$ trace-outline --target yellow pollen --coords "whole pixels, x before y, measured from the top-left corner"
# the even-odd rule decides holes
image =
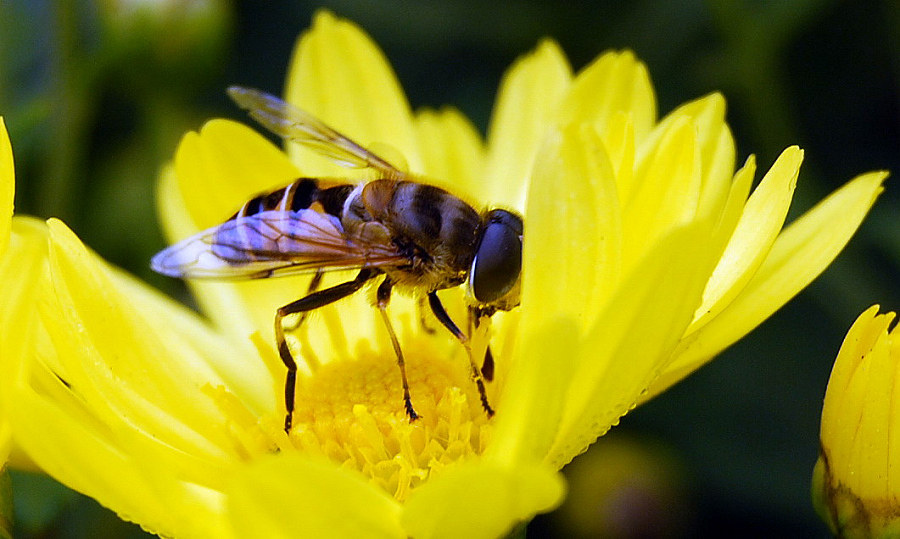
[[[412,401],[420,418],[411,423],[405,411],[399,368],[392,352],[357,351],[357,359],[322,364],[312,375],[298,379],[292,430],[288,437],[281,428],[283,410],[256,418],[238,399],[223,388],[203,388],[230,419],[229,434],[239,458],[251,460],[259,455],[294,450],[327,458],[342,466],[357,469],[402,502],[414,488],[452,464],[481,454],[490,441],[491,424],[482,408],[476,387],[469,376],[467,361],[459,355],[451,358],[439,353],[427,338],[415,338],[403,344]]]
[[[420,418],[411,423],[405,411],[399,369],[392,355],[369,353],[355,360],[328,363],[298,385],[291,441],[298,450],[324,456],[342,465],[358,469],[399,500],[404,500],[412,489],[448,465],[481,453],[489,438],[489,423],[478,398],[477,392],[462,362],[439,359],[410,346],[405,349],[407,356],[407,372],[413,404]]]

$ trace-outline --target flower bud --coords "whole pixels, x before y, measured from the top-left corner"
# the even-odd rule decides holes
[[[897,421],[900,416],[900,343],[896,329],[890,329],[895,313],[878,314],[877,304],[864,312],[849,330],[834,365],[824,401],[820,435],[820,455],[813,474],[812,496],[817,510],[838,538],[876,538],[900,536],[900,427]]]

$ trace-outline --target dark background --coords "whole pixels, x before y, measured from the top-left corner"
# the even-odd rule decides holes
[[[855,175],[873,169],[900,169],[900,2],[839,0],[620,2],[569,3],[517,0],[511,2],[375,0],[311,3],[300,1],[160,2],[153,16],[112,15],[110,1],[15,1],[0,3],[0,110],[10,131],[17,168],[16,212],[61,217],[94,249],[170,293],[183,296],[181,285],[151,274],[146,262],[163,244],[153,208],[153,186],[159,166],[171,157],[179,136],[213,116],[242,117],[222,91],[235,82],[279,93],[294,40],[320,5],[360,24],[379,43],[394,67],[414,107],[458,106],[484,133],[500,76],[513,60],[548,35],[559,41],[576,70],[608,48],[631,48],[649,67],[663,115],[679,104],[718,89],[726,96],[740,164],[752,152],[765,172],[783,148],[797,143],[807,151],[792,211],[793,218]],[[889,178],[886,191],[852,243],[831,268],[796,299],[717,360],[659,398],[633,412],[566,471],[572,474],[572,491],[564,511],[539,518],[529,526],[528,536],[693,537],[827,537],[809,502],[809,477],[816,458],[819,413],[831,365],[847,329],[862,310],[876,302],[888,310],[900,307],[900,192]],[[144,534],[88,500],[40,476],[15,472],[16,537],[138,537]],[[185,15],[180,4],[191,4],[192,15]]]

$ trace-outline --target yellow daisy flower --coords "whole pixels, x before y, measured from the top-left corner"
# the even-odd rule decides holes
[[[503,80],[486,145],[463,115],[451,109],[413,113],[382,53],[356,25],[321,12],[295,47],[285,98],[366,146],[481,207],[500,206],[518,210],[526,221],[521,308],[495,316],[490,331],[497,371],[487,393],[497,413],[490,420],[482,410],[460,345],[445,331],[428,331],[411,298],[393,297],[389,311],[406,355],[412,398],[423,418],[411,424],[405,416],[393,349],[366,291],[319,310],[289,337],[294,356],[302,361],[293,430],[282,431],[284,369],[275,350],[272,323],[276,308],[306,293],[308,276],[241,282],[191,282],[191,286],[211,324],[97,259],[60,221],[48,221],[48,278],[37,303],[42,328],[29,360],[2,388],[17,404],[10,414],[14,438],[46,472],[157,534],[178,537],[495,537],[559,503],[565,491],[559,470],[634,407],[690,373],[765,319],[819,274],[847,242],[880,191],[884,173],[860,175],[782,232],[803,154],[789,147],[749,195],[756,167],[752,157],[735,174],[734,145],[724,118],[724,100],[715,94],[696,100],[657,120],[653,90],[645,67],[630,52],[606,53],[574,75],[558,45],[548,40],[513,65]],[[164,227],[173,242],[222,221],[248,198],[305,176],[350,178],[350,173],[308,150],[290,145],[284,153],[247,126],[216,119],[184,138],[160,182],[160,207]],[[464,319],[462,291],[440,293],[454,320]]]
[[[820,436],[820,456],[814,470],[812,494],[818,511],[837,537],[862,539],[896,537],[900,534],[900,454],[896,449],[896,420],[900,405],[897,393],[898,374],[900,370],[900,343],[897,326],[891,327],[896,313],[877,314],[880,308],[876,305],[863,312],[850,329],[837,356],[824,400]]]

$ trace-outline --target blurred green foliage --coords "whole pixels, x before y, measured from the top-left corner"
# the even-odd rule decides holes
[[[163,244],[153,207],[155,177],[184,132],[215,116],[244,117],[223,96],[227,84],[238,83],[279,92],[294,40],[320,5],[357,22],[383,47],[415,107],[454,104],[485,130],[501,73],[512,61],[546,35],[558,40],[577,69],[608,48],[631,48],[649,65],[663,115],[678,104],[715,90],[726,94],[740,161],[755,152],[764,171],[786,145],[799,144],[807,151],[792,215],[796,215],[859,172],[875,169],[900,170],[900,3],[892,0],[785,0],[777,2],[709,0],[556,3],[544,0],[514,0],[507,2],[413,0],[251,1],[0,1],[0,110],[10,130],[17,168],[17,212],[61,217],[99,254],[187,301],[180,283],[151,274],[146,262]],[[889,178],[887,189],[866,224],[837,263],[802,295],[747,338],[684,383],[625,418],[613,436],[598,443],[598,451],[622,434],[649,441],[649,454],[661,447],[661,461],[678,468],[678,486],[665,492],[684,517],[663,536],[720,537],[821,537],[827,533],[808,502],[809,478],[816,456],[819,412],[826,381],[843,335],[857,314],[872,303],[900,309],[900,192]],[[17,537],[136,537],[143,534],[90,501],[36,474],[14,473]],[[559,536],[558,521],[552,516],[538,518],[529,528],[529,536]],[[654,506],[634,497],[626,499],[651,519]],[[587,496],[568,501],[589,508],[607,503]]]

